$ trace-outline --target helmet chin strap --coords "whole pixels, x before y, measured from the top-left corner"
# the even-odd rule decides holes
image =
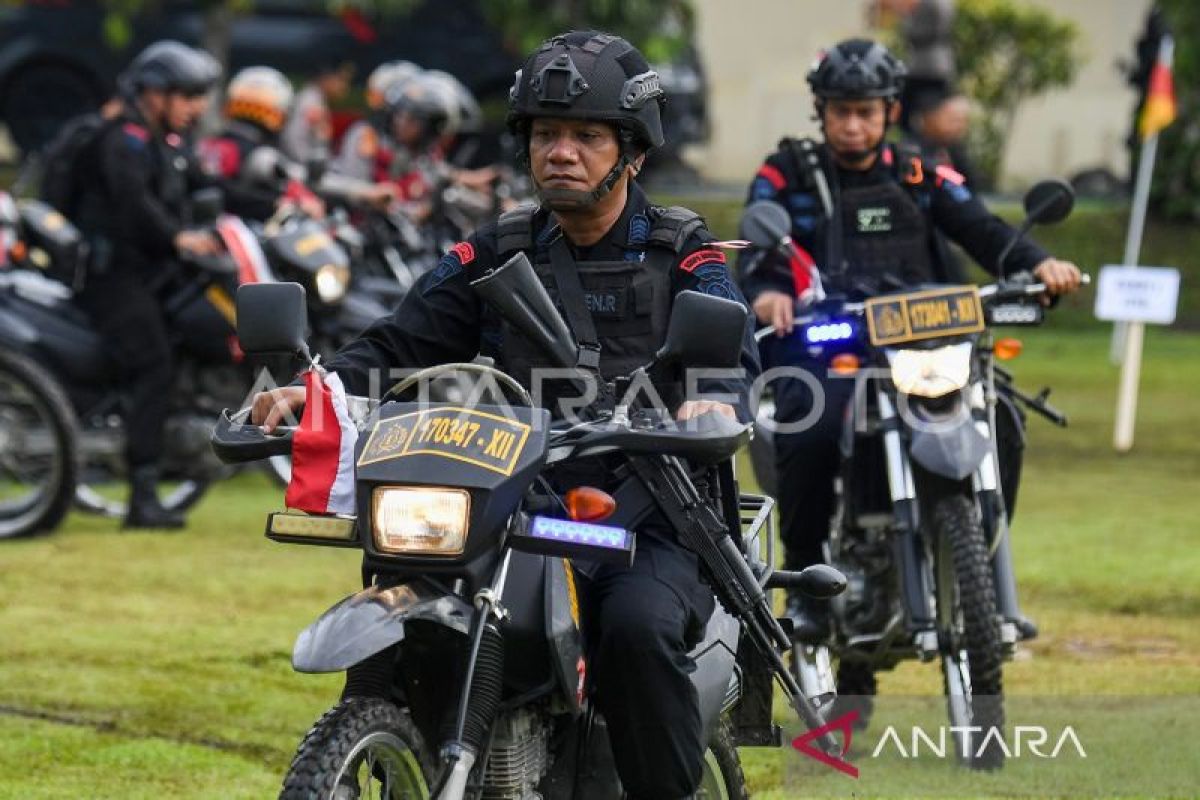
[[[569,212],[586,210],[596,205],[599,201],[610,193],[632,162],[624,148],[616,163],[595,188],[588,190],[580,190],[549,188],[543,188],[535,182],[537,194],[542,204],[553,211]]]

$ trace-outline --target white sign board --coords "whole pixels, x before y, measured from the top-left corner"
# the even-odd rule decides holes
[[[1152,323],[1168,325],[1175,321],[1181,273],[1177,269],[1158,267],[1135,267],[1108,265],[1101,268],[1094,315],[1100,320]]]

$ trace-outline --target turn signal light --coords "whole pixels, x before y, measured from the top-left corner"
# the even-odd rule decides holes
[[[25,260],[27,255],[27,247],[23,241],[16,241],[10,248],[10,255],[13,262],[21,262]]]
[[[1012,338],[1004,338],[996,341],[993,350],[996,357],[1003,361],[1011,360],[1020,355],[1023,350],[1023,344],[1020,340]]]
[[[593,522],[605,519],[612,515],[616,509],[616,501],[612,496],[603,491],[593,487],[582,486],[569,489],[565,495],[565,501],[568,514],[572,520],[580,522]]]
[[[860,360],[857,355],[850,353],[840,353],[831,359],[831,368],[834,373],[840,375],[852,375],[860,368]]]

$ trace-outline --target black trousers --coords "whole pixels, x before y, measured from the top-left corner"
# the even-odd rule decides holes
[[[823,561],[823,544],[827,540],[835,503],[834,480],[838,473],[841,455],[839,447],[847,408],[854,391],[854,379],[828,377],[820,365],[806,365],[813,377],[811,382],[789,380],[777,386],[777,419],[789,422],[804,420],[812,411],[812,420],[804,429],[776,435],[776,465],[778,477],[781,536],[786,548],[785,568],[797,570]],[[995,433],[1004,498],[1010,521],[1014,512],[1024,448],[1024,415],[1008,395],[1000,392]]]
[[[698,696],[690,677],[695,665],[688,653],[701,639],[716,602],[710,588],[701,581],[697,556],[674,542],[643,532],[638,539],[636,560],[631,568],[597,565],[577,567],[583,610],[585,644],[599,712],[605,717],[618,774],[629,797],[641,800],[669,800],[690,796],[699,786],[705,748]]]
[[[163,448],[164,428],[168,414],[173,368],[167,325],[158,298],[132,270],[115,269],[102,275],[91,276],[78,298],[80,305],[87,311],[104,342],[107,354],[116,368],[125,399],[124,419],[127,436],[126,458],[130,469],[157,464]]]

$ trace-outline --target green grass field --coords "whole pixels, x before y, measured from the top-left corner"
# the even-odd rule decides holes
[[[1013,541],[1024,604],[1043,634],[1005,669],[1011,721],[1077,726],[1089,758],[1013,761],[1001,774],[978,776],[936,759],[905,760],[891,751],[870,759],[886,719],[854,739],[862,774],[858,782],[803,758],[792,749],[742,751],[754,798],[818,796],[1181,797],[1196,796],[1200,700],[1200,479],[1200,335],[1156,330],[1148,335],[1136,450],[1118,457],[1110,447],[1116,372],[1107,362],[1108,330],[1087,321],[1090,299],[1068,305],[1049,326],[1024,336],[1027,350],[1012,367],[1026,390],[1054,386],[1053,402],[1072,416],[1065,431],[1034,418]],[[73,515],[58,533],[36,540],[0,543],[0,798],[257,798],[274,796],[297,741],[339,692],[340,676],[301,676],[290,671],[289,657],[295,633],[357,584],[357,557],[350,551],[277,545],[261,537],[264,514],[281,506],[282,493],[257,474],[223,484],[200,504],[184,534],[120,534],[115,522]],[[897,707],[894,718],[939,720],[940,679],[935,665],[908,664],[881,678],[881,693],[924,707]],[[1194,319],[1197,305],[1189,300],[1182,318]],[[1110,242],[1113,233],[1101,226],[1095,238]],[[1176,242],[1178,266],[1189,251]]]

